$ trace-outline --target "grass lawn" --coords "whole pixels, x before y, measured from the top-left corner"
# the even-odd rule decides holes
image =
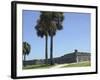
[[[31,65],[27,65],[22,68],[24,69],[46,69],[50,68],[61,65],[62,66],[58,68],[63,68],[67,67],[65,68],[70,67],[84,67],[91,66],[91,65],[90,61],[85,61],[83,62],[75,63],[71,63],[67,64],[69,63],[63,64],[56,64],[52,65],[48,64],[43,64]]]
[[[83,61],[85,62],[73,63],[67,64],[63,66],[63,68],[68,67],[82,67],[91,66],[91,65],[90,61]]]
[[[39,69],[42,68],[40,69],[45,68],[49,68],[53,66],[54,66],[56,65],[44,64],[38,64],[36,65],[27,65],[22,68],[25,69]]]

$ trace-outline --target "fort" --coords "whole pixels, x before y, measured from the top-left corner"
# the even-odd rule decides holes
[[[57,57],[53,58],[53,62],[56,64],[60,64],[69,63],[73,63],[78,62],[76,63],[84,61],[90,61],[91,59],[91,54],[86,52],[78,52],[78,50],[74,50],[74,52],[70,53],[68,53],[60,57]],[[45,59],[35,59],[37,60],[33,60],[23,61],[23,64],[27,65],[38,64],[44,64],[45,63]],[[48,63],[50,63],[50,59],[48,59]]]

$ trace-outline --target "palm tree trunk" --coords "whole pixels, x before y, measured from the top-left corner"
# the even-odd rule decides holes
[[[53,36],[51,34],[51,38],[50,47],[50,64],[53,65],[54,64],[53,61]]]
[[[48,36],[45,36],[45,64],[48,64]]]
[[[24,53],[24,61],[26,61],[26,55]]]
[[[26,56],[24,53],[24,59],[23,64],[25,67]]]

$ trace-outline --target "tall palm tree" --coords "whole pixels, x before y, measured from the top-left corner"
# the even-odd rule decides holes
[[[52,20],[51,19],[49,29],[50,43],[50,64],[53,65],[54,64],[53,59],[53,38],[56,34],[57,30],[62,30],[63,28],[62,23],[64,19],[63,13],[61,12],[52,12],[52,16],[51,14]]]
[[[53,37],[56,33],[57,30],[61,30],[63,28],[62,23],[62,22],[64,18],[63,13],[61,12],[48,12],[42,11],[40,16],[40,20],[38,20],[38,22],[35,28],[36,28],[37,32],[37,35],[41,37],[45,36],[46,37],[45,40],[46,38],[46,43],[45,51],[46,61],[47,59],[47,55],[48,57],[47,52],[49,51],[46,50],[47,48],[47,44],[48,34],[50,37],[50,42],[51,40],[50,49],[50,63],[52,66],[53,62]]]
[[[24,61],[26,61],[26,55],[30,55],[29,54],[31,50],[31,47],[29,43],[25,42],[23,42],[23,51]]]
[[[37,32],[37,35],[42,38],[45,36],[45,64],[48,64],[48,29],[46,21],[47,21],[47,18],[45,18],[46,16],[45,15],[47,14],[42,14],[42,11],[40,17],[40,18],[37,22],[37,26],[36,24],[35,28]]]

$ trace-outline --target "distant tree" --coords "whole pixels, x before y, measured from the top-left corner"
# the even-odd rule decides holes
[[[31,50],[31,47],[29,43],[25,42],[23,42],[23,51],[24,61],[26,61],[26,55],[30,55],[29,54]]]

